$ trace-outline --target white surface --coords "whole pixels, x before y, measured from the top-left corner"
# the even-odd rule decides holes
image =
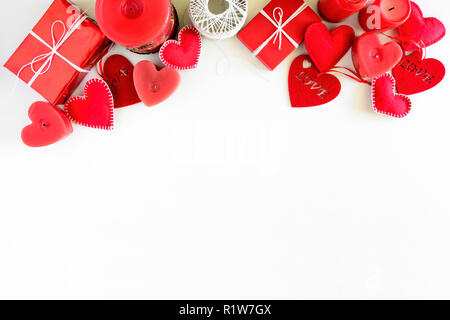
[[[369,107],[369,88],[341,77],[344,90],[338,99],[323,107],[295,110],[290,108],[287,90],[287,75],[290,62],[305,49],[293,53],[275,72],[268,72],[236,38],[221,42],[205,41],[199,70],[182,73],[182,85],[172,98],[159,106],[150,109],[140,105],[116,111],[116,131],[106,132],[75,126],[73,135],[58,144],[43,149],[29,149],[20,142],[20,131],[28,122],[27,109],[39,96],[21,84],[11,96],[14,77],[4,68],[0,73],[0,169],[0,298],[450,298],[450,204],[449,199],[450,163],[449,140],[450,136],[449,77],[432,91],[411,97],[415,108],[406,119],[399,120],[378,116]],[[0,15],[0,60],[3,64],[49,5],[50,0],[4,1]],[[450,27],[450,3],[446,0],[420,1],[427,16],[437,16]],[[427,50],[428,56],[440,59],[450,68],[449,36]],[[176,0],[175,4],[184,23],[188,19],[187,0]],[[250,0],[250,20],[268,0]],[[141,58],[122,50],[134,62]],[[352,66],[348,55],[340,65]],[[86,8],[92,1],[75,1]]]

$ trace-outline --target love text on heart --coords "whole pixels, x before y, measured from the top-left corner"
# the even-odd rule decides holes
[[[405,58],[400,64],[400,67],[412,73],[417,77],[421,78],[422,80],[423,81],[429,84],[430,84],[434,77],[434,75],[430,74],[426,69],[419,66],[413,61],[412,62],[409,58]]]
[[[109,79],[108,83],[113,94],[115,94],[117,91],[117,87],[120,82],[121,82],[122,78],[125,78],[131,75],[131,73],[129,69],[127,67],[123,66],[119,69],[119,71],[115,73],[113,78],[111,79]]]
[[[323,86],[313,79],[314,78],[306,73],[307,72],[302,71],[296,75],[296,77],[301,83],[312,91],[315,91],[317,96],[318,96],[322,99],[325,99],[327,94],[329,93]]]

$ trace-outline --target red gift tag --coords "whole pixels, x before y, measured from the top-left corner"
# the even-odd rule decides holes
[[[289,89],[291,104],[292,107],[311,107],[325,104],[335,99],[340,94],[341,87],[340,81],[334,76],[330,74],[323,74],[319,75],[319,71],[314,67],[308,55],[303,55],[296,58],[292,64],[289,73]]]
[[[418,51],[408,55],[404,55],[401,61],[392,71],[393,75],[396,80],[397,89],[399,93],[410,95],[426,91],[438,85],[443,79],[446,73],[444,65],[438,60],[429,58],[422,60],[422,52]]]
[[[136,104],[141,101],[136,91],[133,79],[133,75],[134,67],[128,59],[120,55],[112,55],[105,61],[101,75],[107,83],[113,95],[115,108],[120,108]]]

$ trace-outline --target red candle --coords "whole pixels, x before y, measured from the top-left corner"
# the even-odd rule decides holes
[[[400,45],[395,42],[389,42],[385,44],[381,43],[379,38],[377,32],[366,32],[355,40],[352,49],[352,57],[353,63],[358,74],[363,78],[373,78],[389,71],[396,65],[399,63],[403,55],[403,51]]]
[[[336,23],[344,20],[350,16],[364,8],[370,0],[319,0],[318,4],[318,8],[319,12],[323,19],[327,21]]]
[[[375,0],[372,4],[365,9],[360,11],[359,18],[359,22],[362,28],[366,31],[384,31],[394,29],[401,25],[409,18],[411,11],[411,4],[410,0]]]
[[[177,24],[177,15],[175,10],[169,0],[97,0],[96,7],[96,15],[97,21],[101,29],[108,38],[117,43],[128,48],[132,51],[138,53],[149,53],[156,52],[163,43],[168,39],[175,35]]]

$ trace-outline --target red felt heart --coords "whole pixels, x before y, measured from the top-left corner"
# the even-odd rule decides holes
[[[192,26],[186,26],[179,32],[178,41],[172,40],[166,41],[160,50],[160,60],[167,66],[179,70],[184,70],[193,69],[197,67],[201,49],[202,43],[200,34],[196,28]]]
[[[30,107],[28,113],[30,119],[32,123],[24,128],[23,129],[21,134],[22,140],[27,146],[34,147],[40,147],[49,145],[57,142],[73,132],[73,128],[70,121],[60,109],[46,102],[35,102]]]
[[[146,106],[152,106],[160,103],[168,98],[177,88],[180,82],[180,76],[177,70],[167,67],[158,71],[153,63],[149,61],[141,61],[136,66],[134,72],[134,82],[139,96]]]
[[[320,72],[326,72],[336,65],[351,47],[355,36],[354,30],[349,26],[343,25],[336,28],[330,32],[324,23],[312,23],[307,29],[305,35],[305,46],[311,59]]]
[[[445,25],[436,18],[424,18],[420,7],[415,3],[411,1],[412,7],[411,15],[408,20],[397,29],[401,37],[412,38],[412,41],[405,41],[402,43],[403,47],[406,51],[413,51],[417,50],[421,43],[417,43],[417,40],[421,41],[426,47],[436,43],[444,37],[446,33]]]
[[[324,74],[318,75],[319,71],[313,66],[308,55],[303,55],[296,58],[291,65],[289,73],[289,89],[291,104],[292,107],[311,107],[325,104],[336,98],[339,94],[341,89],[341,85],[339,81],[335,76],[328,74]]]
[[[399,44],[391,42],[382,45],[376,32],[367,32],[356,39],[352,49],[352,57],[355,68],[362,78],[372,78],[390,71],[394,66],[398,64],[402,57],[403,52]]]
[[[120,108],[135,104],[141,101],[139,98],[135,89],[133,78],[133,73],[134,67],[128,59],[120,55],[111,55],[105,62],[103,68],[103,76],[109,87],[113,95],[115,108]]]
[[[410,99],[405,95],[395,93],[395,80],[390,74],[386,73],[375,78],[372,82],[372,105],[374,110],[379,113],[382,114],[398,118],[402,118],[406,116],[410,112],[412,104]]]
[[[401,61],[392,71],[394,77],[397,83],[397,89],[399,93],[410,95],[422,92],[432,88],[441,82],[445,75],[445,67],[439,60],[433,59],[426,59],[422,60],[422,52],[418,51],[410,55],[403,57]]]
[[[114,102],[112,94],[106,82],[100,79],[92,79],[87,82],[84,90],[85,92],[85,97],[78,96],[70,98],[65,105],[65,111],[69,118],[76,123],[85,126],[93,128],[110,130],[113,129],[114,121]]]

